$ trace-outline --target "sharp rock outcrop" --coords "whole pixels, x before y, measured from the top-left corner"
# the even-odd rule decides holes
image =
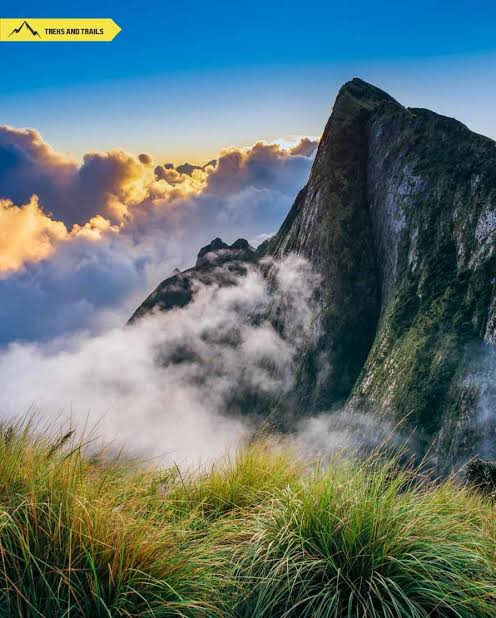
[[[195,266],[182,272],[176,269],[171,277],[164,280],[144,301],[129,320],[130,323],[152,311],[169,310],[175,307],[184,307],[192,300],[195,290],[199,284],[209,285],[216,284],[223,286],[234,284],[239,276],[246,274],[246,265],[256,262],[256,252],[245,239],[239,239],[229,246],[217,237],[199,251]]]

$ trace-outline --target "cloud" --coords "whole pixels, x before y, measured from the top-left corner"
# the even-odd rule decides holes
[[[401,433],[398,428],[370,413],[366,414],[353,410],[336,410],[331,413],[327,413],[301,420],[296,427],[294,442],[297,449],[305,458],[326,460],[330,456],[342,453],[360,455],[366,455],[375,450],[383,451],[390,450],[400,456],[403,448],[406,457],[415,452],[415,442],[410,435]]]
[[[32,129],[18,129],[0,125],[0,197],[11,200],[17,204],[27,203],[34,193],[46,211],[52,213],[54,218],[69,226],[83,224],[96,215],[103,215],[114,223],[121,220],[127,213],[129,208],[148,197],[148,188],[155,180],[153,172],[146,163],[119,149],[103,153],[89,153],[85,155],[81,164],[70,158],[56,152],[44,142],[40,134]]]
[[[37,197],[33,196],[29,202],[22,206],[16,206],[9,200],[0,200],[0,245],[2,249],[0,256],[0,273],[6,273],[20,269],[27,262],[37,262],[50,256],[55,250],[57,244],[67,239],[68,235],[67,229],[62,222],[53,220],[44,213],[39,205]]]
[[[252,431],[250,423],[237,407],[237,396],[245,392],[273,404],[291,389],[301,347],[312,334],[313,287],[318,280],[304,259],[293,256],[275,266],[275,287],[271,287],[256,268],[250,269],[230,287],[198,286],[193,302],[184,308],[148,316],[125,328],[113,329],[96,336],[78,334],[43,343],[14,343],[0,352],[0,371],[3,387],[0,393],[0,407],[4,416],[16,416],[25,409],[33,408],[44,418],[58,422],[60,415],[70,416],[77,426],[97,427],[96,431],[104,440],[131,447],[139,452],[191,463],[214,458],[233,448]],[[282,305],[294,308],[276,330],[270,321],[271,313]]]
[[[171,164],[155,165],[151,156],[143,153],[136,157],[122,150],[85,154],[81,163],[57,152],[44,142],[38,131],[31,129],[19,129],[0,125],[0,197],[11,200],[17,204],[27,203],[33,194],[37,195],[44,209],[69,227],[76,223],[82,225],[97,214],[110,219],[113,224],[133,216],[133,209],[150,202],[161,205],[185,196],[239,190],[247,186],[292,192],[291,174],[295,173],[313,153],[311,140],[303,138],[299,144],[286,151],[278,145],[260,142],[247,149],[231,148],[222,152],[218,160],[213,160],[202,166],[186,164],[175,167]]]
[[[289,149],[289,152],[293,155],[299,155],[308,157],[312,156],[315,152],[318,146],[319,140],[313,140],[307,137],[303,137],[297,144]]]
[[[108,327],[123,324],[149,291],[179,263],[182,247],[180,242],[168,241],[167,237],[160,239],[160,230],[156,230],[156,238],[151,234],[135,239],[129,235],[107,233],[96,243],[88,237],[88,230],[85,226],[84,231],[69,242],[62,243],[49,259],[35,263],[28,263],[22,270],[0,280],[0,343],[16,340],[46,340],[66,333],[87,330],[98,332]]]
[[[151,165],[153,162],[153,160],[151,156],[145,153],[143,153],[138,155],[138,159],[142,164],[147,165]]]
[[[0,126],[0,198],[10,199],[17,204],[23,204],[28,203],[32,195],[36,194],[43,204],[50,204],[51,210],[55,213],[55,218],[60,220],[60,204],[69,190],[77,174],[78,166],[76,161],[53,150],[48,144],[44,142],[39,132],[33,129],[18,129],[7,126]]]
[[[218,235],[229,243],[241,236],[251,240],[278,229],[297,192],[307,179],[313,159],[272,144],[258,143],[251,148],[225,150],[217,161],[182,174],[172,165],[157,165],[148,155],[137,158],[123,151],[85,154],[81,163],[57,153],[44,142],[37,131],[1,127],[0,132],[0,198],[4,198],[1,213],[13,235],[0,236],[0,296],[0,343],[19,339],[42,340],[79,330],[99,332],[101,328],[123,323],[147,294],[176,267],[184,268],[194,263],[198,249]]]
[[[293,154],[277,144],[268,144],[264,142],[258,142],[253,147],[246,149],[233,148],[222,151],[216,166],[208,176],[207,187],[207,192],[218,193],[224,193],[228,191],[234,191],[249,187],[256,189],[273,189],[283,192],[293,192],[292,176],[298,173],[304,159],[308,160],[308,156],[304,157],[298,153]]]
[[[166,167],[161,165],[157,165],[154,169],[155,176],[157,181],[163,180],[167,180],[167,169]]]
[[[35,263],[45,259],[54,254],[60,244],[79,237],[95,242],[100,240],[104,234],[117,232],[118,228],[111,225],[110,221],[99,215],[93,217],[83,225],[74,225],[70,233],[64,223],[53,219],[43,211],[39,204],[37,196],[33,195],[27,204],[16,206],[9,200],[0,200],[0,276],[4,277],[30,263]]]
[[[122,220],[128,212],[130,207],[143,201],[148,195],[148,187],[152,182],[154,178],[148,167],[124,151],[117,150],[103,153],[89,153],[84,156],[83,163],[79,169],[73,186],[70,191],[78,201],[77,218],[72,217],[71,222],[84,222],[87,218],[100,214],[109,218],[114,222]]]

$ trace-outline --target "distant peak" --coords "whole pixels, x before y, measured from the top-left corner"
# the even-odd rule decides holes
[[[254,251],[254,250],[249,244],[247,240],[242,238],[238,238],[230,247],[230,249],[235,250],[250,251]]]
[[[213,240],[207,245],[201,248],[198,254],[198,258],[202,258],[204,256],[208,253],[218,251],[223,249],[227,249],[230,247],[225,243],[218,237]]]

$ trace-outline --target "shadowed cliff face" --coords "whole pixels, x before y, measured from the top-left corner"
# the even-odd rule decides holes
[[[400,107],[388,94],[359,80],[354,80],[341,89],[322,138],[308,184],[296,203],[294,212],[289,215],[290,225],[284,224],[269,250],[277,257],[293,251],[305,255],[323,276],[321,292],[322,310],[319,326],[324,334],[315,353],[310,352],[305,360],[302,383],[303,407],[324,408],[347,397],[360,373],[373,341],[380,312],[380,279],[374,242],[374,231],[367,193],[368,123],[374,112],[385,107]]]
[[[496,263],[496,143],[473,133],[459,122],[421,109],[407,109],[376,88],[356,79],[342,87],[322,139],[308,185],[300,195],[287,220],[266,251],[280,257],[291,250],[306,255],[323,275],[321,294],[323,336],[317,348],[308,353],[302,373],[301,391],[314,408],[324,408],[346,400],[347,407],[379,414],[416,429],[418,441],[426,447],[435,437],[439,455],[454,462],[480,449],[478,433],[495,446],[494,412],[480,414],[485,398],[494,391],[494,345],[496,341],[495,295]]]

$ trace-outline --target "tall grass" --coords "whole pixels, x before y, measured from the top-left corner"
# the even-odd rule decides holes
[[[237,611],[239,616],[304,617],[381,617],[389,618],[434,616],[467,618],[496,616],[496,564],[494,560],[494,538],[487,532],[495,527],[496,517],[491,505],[482,498],[456,486],[451,481],[440,484],[416,478],[412,471],[397,471],[395,464],[368,462],[364,464],[343,461],[303,484],[298,491],[287,490],[278,495],[258,519],[257,530],[239,564],[239,577],[244,578],[249,591],[240,602]]]
[[[94,618],[127,616],[162,617],[173,616],[243,618],[248,617],[434,617],[441,618],[496,617],[496,516],[491,501],[451,482],[438,483],[418,478],[413,470],[398,470],[396,463],[336,461],[324,469],[297,461],[292,453],[263,442],[250,445],[208,469],[189,471],[174,467],[157,471],[99,453],[90,454],[70,433],[54,437],[26,423],[0,428],[0,617]]]
[[[52,441],[45,435],[33,437],[29,425],[23,428],[4,428],[0,442],[0,479],[2,502],[0,514],[0,616],[44,617],[173,616],[179,615],[206,616],[219,614],[209,599],[213,584],[215,556],[209,556],[205,547],[198,551],[192,538],[186,538],[180,527],[174,527],[163,517],[150,485],[150,476],[122,462],[110,462],[102,457],[86,457],[81,446],[70,444],[66,436]]]
[[[242,514],[246,516],[262,504],[271,500],[274,494],[284,488],[298,486],[304,473],[304,465],[294,458],[290,452],[267,440],[251,444],[236,452],[234,456],[227,455],[224,460],[203,470],[194,470],[184,474],[175,468],[174,483],[171,483],[171,470],[166,471],[168,489],[165,493],[170,506],[180,517],[192,517],[196,520],[211,522],[216,519],[228,515]]]

